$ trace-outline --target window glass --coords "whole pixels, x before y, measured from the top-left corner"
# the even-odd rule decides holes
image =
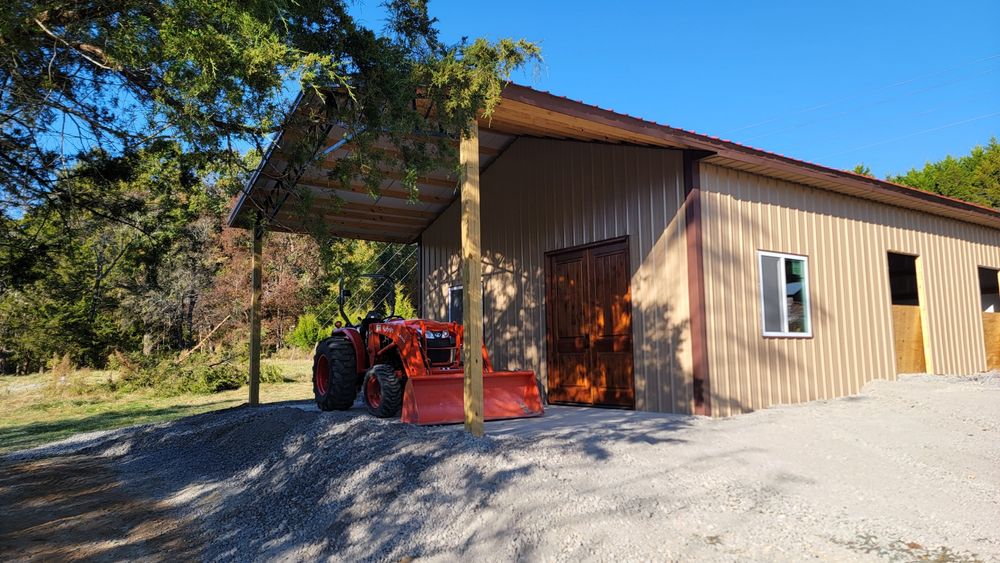
[[[450,288],[449,311],[449,321],[461,323],[463,320],[463,290],[462,286],[454,286]]]
[[[808,280],[808,270],[806,258],[767,252],[760,252],[760,258],[762,313],[763,331],[766,336],[809,336],[811,332],[809,313]]]
[[[808,333],[808,324],[805,299],[805,261],[800,259],[785,258],[785,293],[787,301],[787,325],[786,332],[797,333]]]
[[[781,301],[782,297],[780,263],[781,258],[764,254],[761,258],[762,270],[764,328],[766,332],[783,332],[782,322]]]

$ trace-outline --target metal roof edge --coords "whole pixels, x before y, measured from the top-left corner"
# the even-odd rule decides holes
[[[227,219],[226,223],[228,227],[249,228],[249,227],[238,224],[240,214],[246,201],[250,195],[255,184],[262,170],[269,160],[272,153],[279,144],[285,133],[285,128],[283,125],[269,144],[259,163],[240,192],[236,203],[232,208]],[[304,97],[304,90],[300,90],[296,97],[292,106],[286,116],[285,121],[296,112]]]
[[[994,228],[1000,228],[1000,210],[906,185],[870,177],[794,158],[720,138],[678,128],[622,113],[549,92],[510,82],[503,92],[502,97],[564,114],[600,122],[606,125],[619,127],[637,133],[657,132],[662,139],[671,142],[684,142],[689,148],[713,151],[723,156],[752,164],[767,166],[772,163],[793,167],[807,175],[820,174],[850,183],[857,187],[885,191],[911,199],[915,203],[934,204],[978,215],[991,222]]]

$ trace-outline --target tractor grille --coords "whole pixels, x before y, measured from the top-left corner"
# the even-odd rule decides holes
[[[454,337],[450,335],[446,337],[427,338],[427,355],[432,365],[441,365],[453,363],[454,354],[456,345]]]

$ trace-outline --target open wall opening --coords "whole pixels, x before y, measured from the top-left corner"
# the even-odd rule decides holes
[[[888,271],[891,294],[894,343],[896,362],[896,373],[925,373],[927,369],[925,345],[922,323],[921,311],[918,257],[904,254],[888,253]]]
[[[978,271],[982,311],[987,369],[1000,369],[1000,270],[980,267]]]

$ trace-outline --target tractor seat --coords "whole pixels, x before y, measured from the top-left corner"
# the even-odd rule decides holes
[[[361,321],[359,325],[359,332],[363,340],[367,340],[368,332],[370,325],[382,322],[383,318],[381,313],[378,311],[371,311]]]

